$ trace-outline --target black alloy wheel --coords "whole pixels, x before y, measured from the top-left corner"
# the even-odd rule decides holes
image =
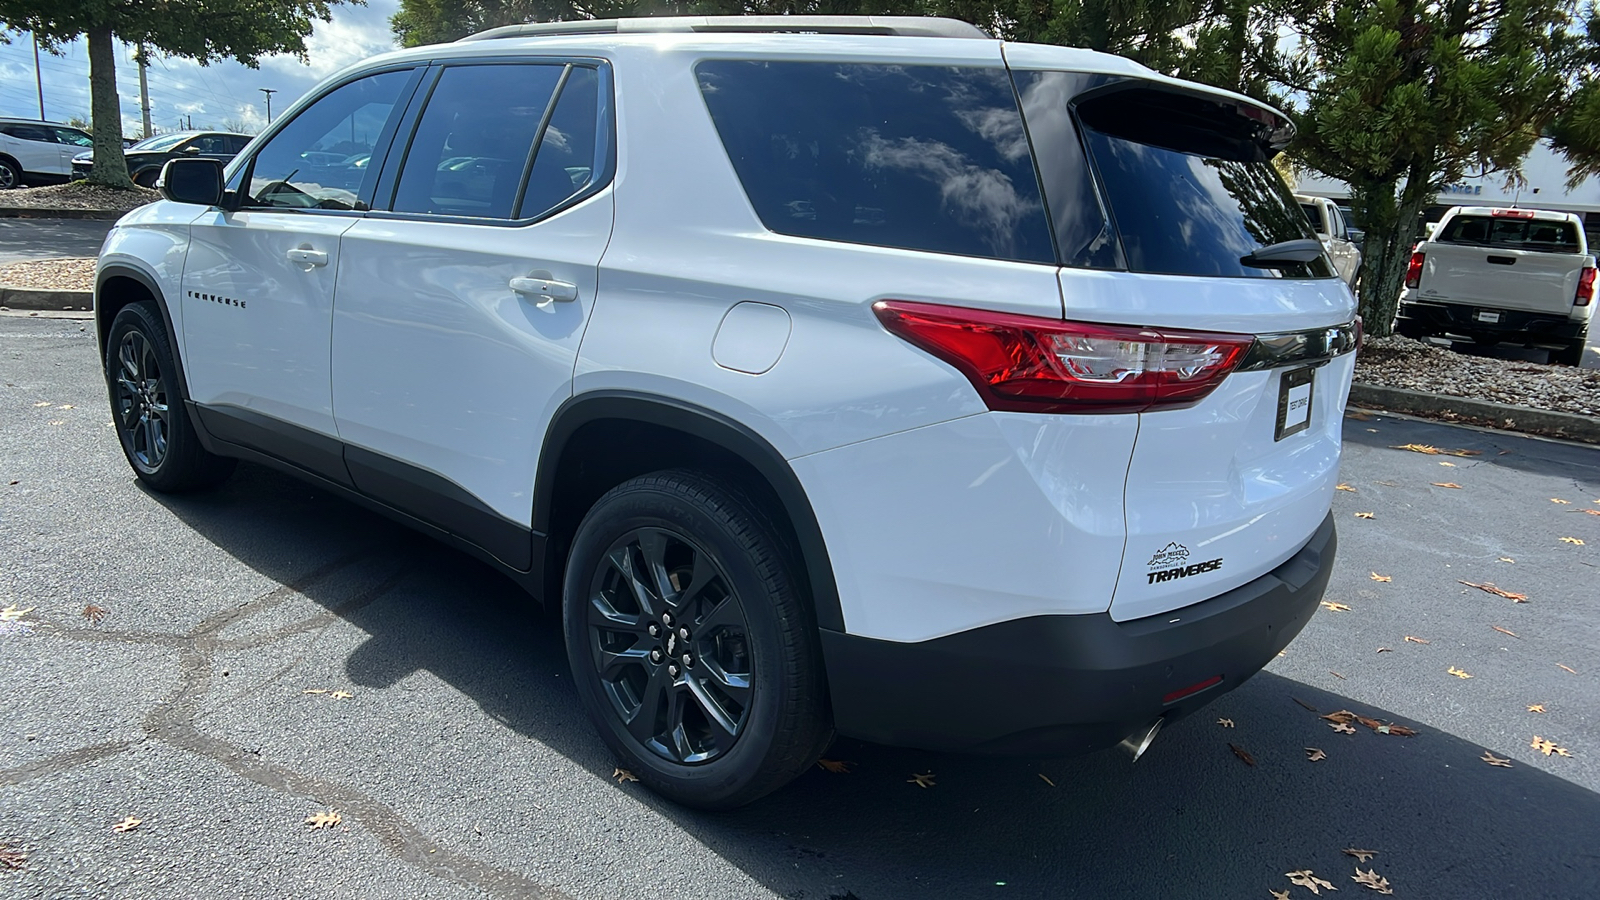
[[[124,333],[116,351],[116,368],[114,386],[114,407],[119,429],[128,442],[130,459],[141,472],[158,471],[168,454],[172,412],[167,378],[150,342],[142,332],[130,330]]]
[[[730,750],[741,735],[752,702],[751,649],[743,603],[712,556],[683,533],[668,528],[648,527],[632,530],[613,543],[591,582],[588,615],[591,660],[611,706],[632,737],[642,746],[672,763],[697,764],[716,759]]]
[[[0,190],[8,190],[17,188],[22,185],[22,174],[19,167],[7,160],[0,159]]]
[[[706,809],[732,809],[771,793],[811,767],[833,736],[818,631],[801,578],[798,554],[791,549],[775,516],[782,506],[740,481],[691,470],[666,470],[632,478],[614,487],[591,506],[574,532],[566,564],[562,604],[567,650],[579,698],[621,766],[657,792],[679,802]]]

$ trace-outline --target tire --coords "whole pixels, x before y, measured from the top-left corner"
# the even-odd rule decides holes
[[[161,318],[150,302],[126,305],[114,318],[107,338],[105,368],[114,426],[128,462],[139,479],[154,490],[167,494],[209,488],[225,480],[233,471],[237,461],[208,453],[201,445],[184,404],[171,344]]]
[[[1401,318],[1395,324],[1394,332],[1405,337],[1420,340],[1427,336],[1427,331],[1417,320]]]
[[[790,562],[764,509],[738,488],[694,471],[672,470],[640,476],[611,489],[589,511],[576,531],[565,575],[563,618],[569,658],[580,697],[608,746],[639,780],[671,800],[703,809],[730,809],[749,803],[785,785],[813,764],[833,737],[816,628]]]
[[[153,189],[160,175],[160,169],[148,168],[141,171],[132,177],[135,184],[141,187],[149,188]]]
[[[23,187],[23,174],[19,166],[14,162],[8,159],[0,158],[0,190],[7,190]]]
[[[1551,351],[1549,359],[1552,364],[1572,366],[1582,366],[1588,340],[1581,338],[1563,350]]]

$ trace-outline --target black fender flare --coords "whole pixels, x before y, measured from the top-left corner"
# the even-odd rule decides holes
[[[128,278],[144,287],[154,300],[167,330],[169,341],[175,357],[179,385],[184,397],[191,396],[187,385],[186,368],[182,358],[181,343],[168,307],[168,301],[152,276],[140,269],[127,264],[113,263],[105,266],[97,274],[94,292],[94,305],[97,341],[103,367],[106,353],[105,341],[112,323],[104,318],[105,307],[101,300],[103,287],[108,280],[118,277]]]
[[[781,503],[798,540],[812,594],[813,607],[820,628],[843,632],[844,624],[838,590],[826,545],[813,509],[797,476],[782,454],[755,431],[725,415],[676,399],[640,392],[611,390],[577,394],[563,403],[553,416],[540,453],[533,494],[533,530],[539,534],[550,533],[557,469],[567,442],[586,424],[607,419],[641,422],[679,431],[716,445],[742,459],[766,480]]]

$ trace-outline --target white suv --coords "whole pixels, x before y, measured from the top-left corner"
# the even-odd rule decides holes
[[[0,117],[0,191],[31,184],[36,185],[65,181],[71,173],[73,158],[93,144],[92,137],[82,130],[71,126],[35,120]]]
[[[1283,115],[1241,96],[1167,78],[1120,58],[1053,46],[1002,43],[951,20],[784,17],[621,20],[520,26],[371,59],[313,90],[228,166],[181,158],[166,165],[166,197],[121,220],[99,259],[96,312],[119,437],[136,474],[156,490],[196,489],[226,477],[236,458],[277,467],[400,519],[480,557],[562,611],[577,688],[606,741],[640,779],[684,803],[727,808],[771,792],[811,765],[835,734],[939,750],[1067,755],[1124,743],[1141,753],[1158,728],[1236,687],[1280,651],[1317,609],[1336,547],[1329,511],[1357,333],[1352,299],[1269,160],[1292,134]]]

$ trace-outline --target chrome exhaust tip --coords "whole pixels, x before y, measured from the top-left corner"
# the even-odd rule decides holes
[[[1118,749],[1122,750],[1130,756],[1131,760],[1136,762],[1150,747],[1162,726],[1164,719],[1158,718],[1149,725],[1133,732],[1117,744]]]

